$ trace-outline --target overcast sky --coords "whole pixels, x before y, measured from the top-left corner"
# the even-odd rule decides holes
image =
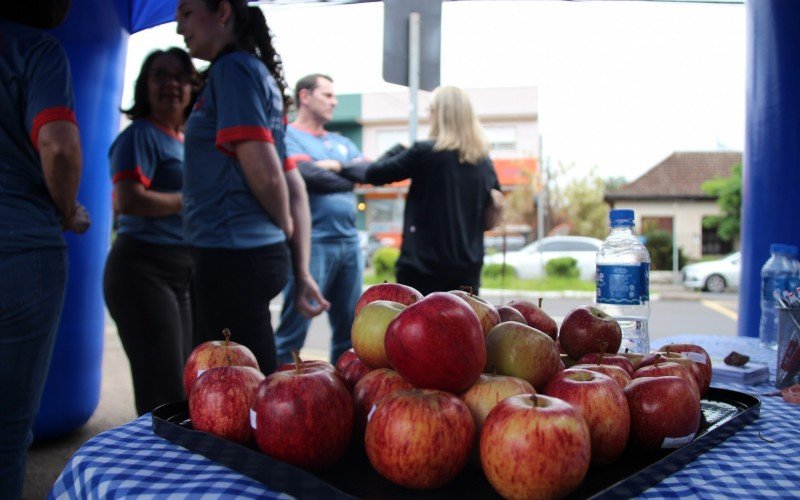
[[[540,122],[544,157],[553,162],[576,163],[575,175],[596,167],[600,177],[624,176],[630,182],[674,151],[742,150],[744,137],[745,61],[745,6],[660,2],[469,1],[442,4],[442,83],[471,88],[535,86],[539,89]],[[304,74],[315,72],[329,73],[334,79],[337,93],[355,93],[405,89],[382,81],[383,4],[377,3],[332,6],[309,4],[264,7],[291,85]],[[135,77],[146,54],[152,49],[175,45],[183,47],[182,39],[175,34],[175,24],[166,25],[131,36],[123,103],[129,103]]]

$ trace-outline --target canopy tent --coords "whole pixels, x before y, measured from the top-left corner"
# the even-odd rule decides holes
[[[102,271],[109,244],[111,186],[107,179],[107,151],[117,132],[127,44],[130,34],[173,20],[177,0],[74,0],[67,21],[53,33],[63,41],[70,60],[75,86],[78,119],[84,153],[84,175],[79,197],[93,216],[93,227],[82,237],[68,236],[70,257],[70,275],[65,306],[40,412],[34,429],[37,438],[57,436],[78,428],[90,418],[99,401],[103,334],[105,322],[103,300],[101,293]],[[800,227],[788,205],[795,199],[800,180],[800,70],[794,55],[800,52],[800,31],[794,29],[800,21],[800,3],[795,0],[751,0],[746,3],[747,23],[747,105],[742,224],[742,283],[740,295],[739,335],[758,336],[760,268],[768,256],[771,242],[800,243]],[[322,3],[333,5],[375,0],[264,0],[262,4]],[[711,3],[744,3],[740,0],[653,0]]]

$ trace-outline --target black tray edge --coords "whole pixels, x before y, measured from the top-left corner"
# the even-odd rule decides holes
[[[203,432],[184,428],[170,421],[171,416],[188,415],[188,401],[180,401],[161,405],[152,411],[152,427],[155,434],[194,453],[197,453],[219,464],[261,483],[273,492],[286,494],[296,498],[325,498],[346,500],[356,498],[342,491],[311,473],[300,468],[272,458],[267,455],[237,443]]]
[[[344,492],[321,478],[307,471],[272,458],[255,450],[204,432],[191,430],[173,423],[168,419],[181,415],[188,415],[188,402],[182,401],[162,405],[152,411],[152,426],[154,433],[165,439],[261,483],[272,491],[285,493],[297,498],[316,498],[351,499],[356,497]],[[691,442],[670,452],[637,472],[597,492],[582,498],[604,499],[631,498],[647,490],[725,440],[757,419],[760,414],[761,401],[753,395],[723,388],[711,387],[705,399],[731,403],[740,408],[740,412],[713,425]],[[569,498],[576,498],[575,491]]]
[[[656,462],[642,469],[636,474],[628,477],[589,497],[593,499],[627,499],[638,495],[660,482],[668,476],[679,470],[704,453],[712,449],[757,419],[760,414],[761,400],[750,394],[723,388],[711,387],[705,399],[720,400],[728,402],[735,402],[744,409],[732,417],[715,424],[691,442],[669,453]]]

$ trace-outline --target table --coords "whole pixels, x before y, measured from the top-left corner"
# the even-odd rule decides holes
[[[762,400],[760,418],[642,494],[639,498],[786,498],[800,496],[800,406],[786,404],[781,398],[763,395],[774,390],[775,352],[762,349],[755,338],[682,335],[658,340],[659,345],[672,342],[697,343],[704,346],[712,357],[723,357],[732,350],[748,354],[752,360],[766,362],[770,365],[771,382],[749,387],[741,384],[711,384],[716,386],[754,394]],[[144,497],[177,499],[214,498],[287,498],[278,492],[271,491],[262,484],[159,437],[152,432],[151,415],[147,414],[131,422],[98,435],[86,442],[68,462],[49,495],[51,499]]]

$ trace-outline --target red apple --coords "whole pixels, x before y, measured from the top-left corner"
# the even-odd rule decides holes
[[[663,346],[657,351],[674,352],[683,354],[696,363],[701,372],[703,377],[701,385],[701,396],[706,394],[712,378],[712,364],[710,356],[704,348],[698,345],[692,344],[676,343]]]
[[[354,407],[354,434],[362,439],[366,428],[367,418],[370,412],[377,404],[381,398],[401,389],[413,389],[412,385],[403,379],[396,371],[386,368],[380,368],[371,371],[358,381],[353,391]]]
[[[356,316],[364,306],[369,303],[378,300],[385,300],[397,302],[406,305],[410,305],[422,299],[423,295],[415,289],[406,285],[395,283],[384,283],[372,285],[363,292],[356,305],[354,312]]]
[[[510,396],[521,394],[532,394],[537,393],[532,385],[526,381],[516,377],[493,374],[482,374],[474,384],[459,396],[465,402],[470,411],[476,426],[476,432],[479,433],[490,410],[500,402]]]
[[[434,489],[447,484],[460,472],[467,463],[473,443],[475,433],[473,419],[465,403],[454,395],[443,391],[414,389],[397,391],[382,398],[369,420],[366,427],[365,442],[366,453],[371,464],[382,476],[404,487],[418,489]]]
[[[577,364],[572,366],[572,368],[588,370],[603,374],[611,378],[623,389],[631,380],[631,376],[623,369],[616,365],[594,364]]]
[[[354,406],[352,396],[340,379],[328,370],[317,368],[302,368],[298,365],[295,370],[276,372],[266,378],[258,387],[252,407],[251,422],[254,426],[255,439],[260,450],[271,457],[311,471],[323,470],[333,465],[344,455],[352,435]]]
[[[519,311],[522,315],[528,325],[548,335],[555,341],[558,333],[558,326],[555,320],[545,312],[541,307],[542,300],[540,297],[538,305],[526,300],[512,300],[507,305]]]
[[[532,327],[514,322],[505,322],[499,324],[491,330],[486,338],[486,347],[487,355],[485,371],[521,378],[529,383],[537,390],[541,390],[549,379],[557,372],[562,369],[561,358],[554,341],[546,334]]]
[[[225,339],[221,341],[209,341],[201,343],[192,350],[184,366],[183,377],[183,387],[188,399],[195,380],[206,370],[214,367],[231,365],[236,366],[250,366],[258,370],[260,369],[254,354],[246,346],[230,341],[231,333],[227,328],[222,331]]]
[[[379,368],[390,368],[391,365],[385,351],[384,340],[388,325],[406,306],[398,302],[383,300],[376,300],[365,305],[355,317],[351,330],[351,339],[354,350],[359,359],[372,369]]]
[[[500,318],[500,322],[512,321],[528,325],[526,320],[524,316],[516,309],[507,305],[501,305],[496,308]]]
[[[328,371],[335,375],[347,386],[347,381],[344,376],[330,362],[322,360],[301,360],[295,350],[293,356],[297,354],[296,361],[282,364],[277,367],[275,371],[284,371],[295,370],[299,361],[301,368],[316,369],[320,369]]]
[[[610,464],[617,460],[626,447],[630,428],[630,415],[628,405],[622,388],[611,378],[603,374],[586,370],[571,368],[558,373],[550,380],[544,389],[544,394],[564,400],[581,410],[588,426],[591,438],[591,462],[599,464]]]
[[[602,343],[606,343],[606,352],[615,353],[619,350],[622,338],[622,333],[618,322],[605,312],[593,306],[580,306],[571,310],[563,319],[559,333],[559,339],[562,347],[571,358],[578,360],[586,354],[600,352]]]
[[[453,290],[449,292],[465,300],[475,312],[480,321],[484,336],[496,325],[500,322],[500,316],[495,306],[484,299],[465,290]]]
[[[639,365],[639,369],[654,364],[658,356],[661,362],[673,362],[679,364],[688,370],[692,375],[699,392],[702,398],[702,388],[704,381],[704,376],[699,366],[685,355],[675,352],[659,352],[655,353],[651,353],[643,358]]]
[[[647,377],[675,376],[687,380],[695,391],[699,400],[700,397],[699,388],[695,377],[687,367],[672,361],[664,361],[659,354],[654,357],[653,364],[643,366],[639,366],[632,376],[632,379]]]
[[[631,431],[629,440],[632,445],[643,449],[676,448],[690,442],[698,431],[701,418],[700,400],[695,387],[685,379],[673,376],[635,378],[624,390],[631,413]]]
[[[635,371],[632,362],[627,358],[618,354],[592,353],[583,356],[578,360],[577,364],[597,364],[614,365],[619,367],[624,370],[630,375]]]
[[[194,383],[188,401],[190,419],[195,430],[207,432],[240,443],[246,443],[253,437],[250,426],[249,411],[259,384],[265,377],[258,369],[248,366],[220,366],[206,370]]]
[[[628,359],[631,363],[633,367],[634,371],[638,368],[639,364],[646,354],[642,353],[636,353],[630,352],[628,348],[624,348],[626,349],[622,352],[618,353],[620,355]]]
[[[581,484],[589,468],[591,453],[590,433],[586,421],[577,408],[559,399],[540,395],[518,395],[509,397],[497,405],[488,415],[480,436],[480,451],[482,467],[487,479],[499,494],[506,498],[560,498],[566,496]]]
[[[415,387],[437,389],[456,393],[465,390],[477,380],[483,369],[486,359],[486,345],[480,323],[474,311],[463,299],[446,292],[434,292],[403,310],[388,326],[385,337],[385,349],[392,367]]]
[[[338,373],[342,375],[346,385],[351,392],[358,380],[371,370],[366,364],[357,357],[353,348],[351,348],[343,353],[336,362],[335,367]]]

